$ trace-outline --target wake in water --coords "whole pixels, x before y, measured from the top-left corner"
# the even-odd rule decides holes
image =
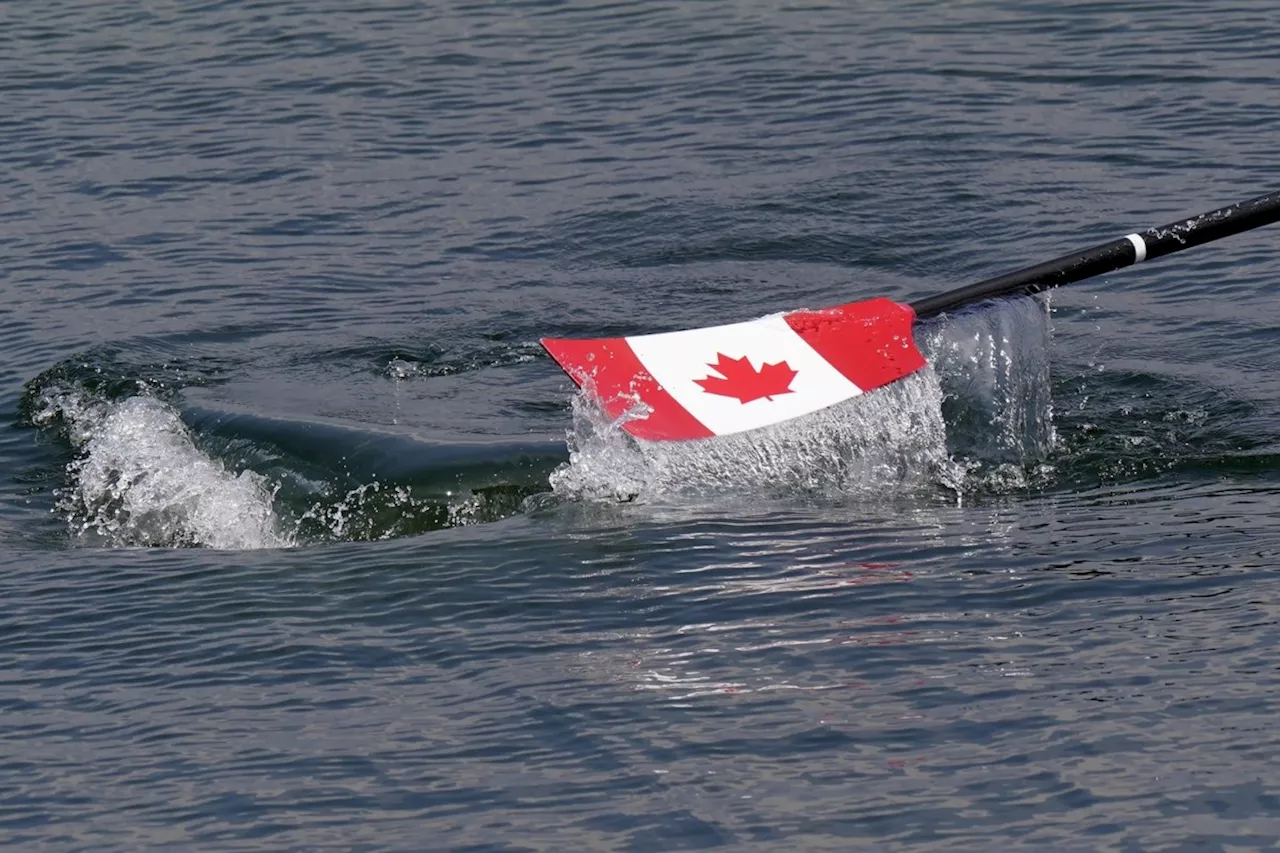
[[[376,470],[352,470],[353,448],[377,442],[366,433],[336,430],[326,443],[311,436],[307,425],[292,428],[263,420],[255,428],[232,417],[226,431],[202,416],[198,432],[162,391],[141,383],[109,390],[60,378],[46,387],[34,382],[25,409],[34,426],[57,432],[70,445],[75,457],[65,467],[65,485],[56,491],[54,511],[67,519],[73,542],[111,546],[206,547],[216,549],[280,548],[321,542],[387,539],[439,529],[494,521],[518,513],[526,496],[545,489],[545,476],[556,462],[529,458],[538,448],[480,448],[495,455],[478,463],[466,458],[451,465],[445,458],[425,474],[385,478]],[[446,447],[440,455],[457,457],[462,451]]]
[[[1024,488],[1043,479],[1053,470],[1044,463],[1054,445],[1048,364],[1050,329],[1047,299],[1015,299],[937,322],[922,329],[917,338],[930,365],[908,378],[822,411],[756,431],[687,442],[636,442],[580,392],[573,401],[574,426],[569,435],[570,461],[551,475],[554,493],[570,499],[662,500],[737,494],[828,499],[873,498],[887,494],[944,492],[961,501],[968,494]]]
[[[1012,491],[1045,481],[1052,469],[1044,463],[1055,443],[1048,377],[1049,319],[1044,301],[1027,299],[997,304],[921,328],[917,336],[930,365],[909,378],[817,413],[753,432],[683,443],[637,443],[579,394],[574,400],[567,464],[562,449],[525,445],[431,445],[401,437],[219,413],[179,412],[175,387],[152,381],[147,366],[76,359],[31,382],[24,407],[31,424],[63,434],[73,453],[54,510],[67,519],[74,541],[119,546],[273,548],[320,542],[383,539],[506,518],[528,508],[528,499],[676,502],[725,497],[834,500],[940,496],[956,502],[976,493]]]

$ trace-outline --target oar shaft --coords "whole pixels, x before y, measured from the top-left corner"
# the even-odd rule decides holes
[[[1146,260],[1159,257],[1275,222],[1280,220],[1280,190],[1243,202],[1124,237],[1033,266],[912,303],[912,307],[918,317],[930,317],[976,301],[1018,294],[1029,294],[1103,274]]]

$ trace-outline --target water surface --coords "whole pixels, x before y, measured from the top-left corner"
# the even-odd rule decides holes
[[[1280,187],[1280,172],[1262,156],[1272,132],[1280,23],[1266,2],[994,3],[628,3],[394,4],[174,2],[134,5],[59,0],[0,11],[0,265],[2,288],[0,479],[0,841],[18,850],[1241,850],[1278,844],[1275,566],[1280,547],[1280,236],[1266,229],[1037,298],[990,304],[917,327],[930,368],[888,390],[756,435],[690,447],[634,445],[590,409],[536,343],[539,337],[668,331],[880,295],[908,300]]]

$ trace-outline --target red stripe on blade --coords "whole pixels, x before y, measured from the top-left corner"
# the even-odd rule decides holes
[[[921,369],[927,362],[916,347],[912,327],[916,316],[910,307],[885,298],[877,298],[817,311],[800,311],[785,315],[788,325],[843,375],[865,392],[888,384]]]
[[[610,419],[617,419],[642,401],[651,410],[647,417],[634,418],[622,423],[623,429],[636,438],[650,440],[679,440],[710,437],[713,433],[685,409],[657,383],[640,361],[624,338],[598,339],[546,339],[541,340],[542,345],[576,383],[595,396]]]

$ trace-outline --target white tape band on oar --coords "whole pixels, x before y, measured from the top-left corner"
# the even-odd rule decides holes
[[[1144,261],[1146,257],[1146,244],[1142,237],[1136,233],[1128,234],[1126,239],[1132,244],[1135,254],[1134,264]]]

